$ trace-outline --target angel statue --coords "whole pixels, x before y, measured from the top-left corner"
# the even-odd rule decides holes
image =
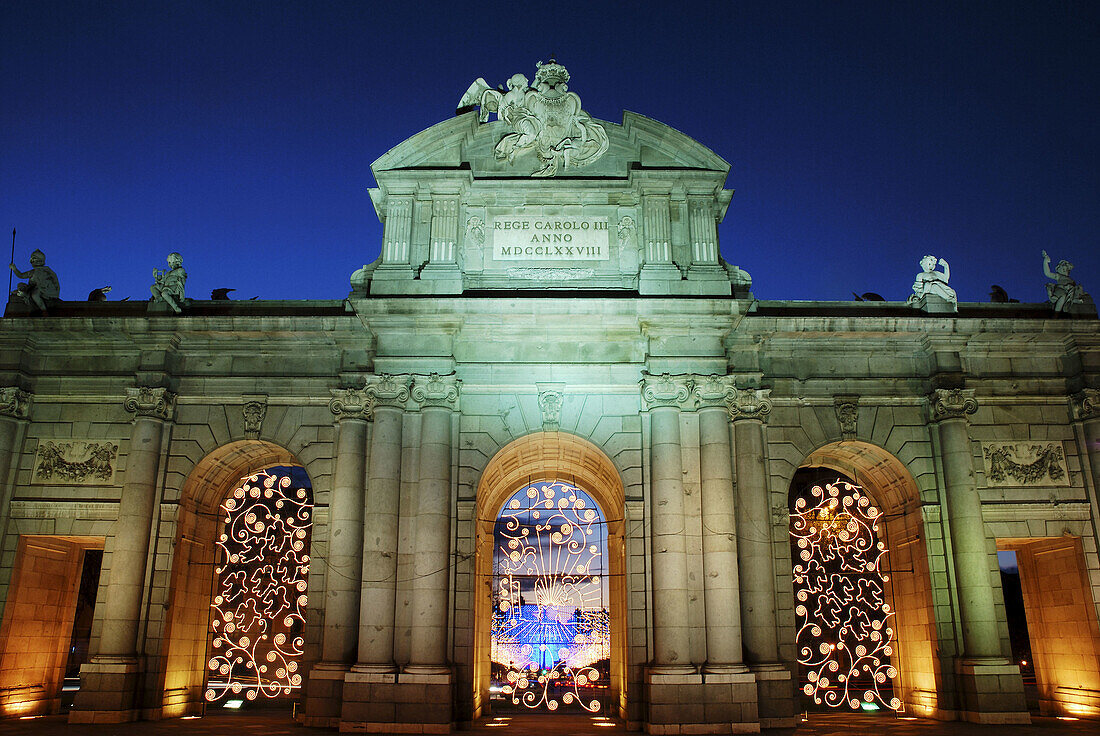
[[[917,274],[913,287],[913,293],[909,298],[910,303],[929,295],[935,296],[953,304],[957,304],[957,296],[955,290],[948,285],[950,274],[950,268],[945,259],[930,255],[926,255],[921,259],[920,264],[922,271]],[[942,272],[936,270],[937,263],[943,267]]]
[[[1086,295],[1082,286],[1077,283],[1069,274],[1074,268],[1073,264],[1065,260],[1060,260],[1053,273],[1050,268],[1051,258],[1044,249],[1042,253],[1044,274],[1055,282],[1046,284],[1048,299],[1056,312],[1068,312],[1074,305],[1082,303],[1085,299]]]
[[[511,131],[500,139],[493,150],[496,159],[511,164],[516,157],[528,151],[533,152],[543,166],[532,174],[536,177],[555,176],[560,170],[585,166],[597,160],[607,151],[609,143],[605,128],[582,110],[579,95],[568,91],[567,83],[570,77],[565,67],[552,60],[547,63],[538,62],[533,88],[524,74],[514,74],[506,83],[507,89],[491,89],[483,78],[478,78],[459,100],[458,111],[480,106],[479,122],[487,122],[492,111]]]

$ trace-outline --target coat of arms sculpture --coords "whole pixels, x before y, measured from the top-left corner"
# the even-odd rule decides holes
[[[478,78],[463,95],[458,106],[459,111],[476,106],[480,107],[479,121],[486,122],[492,111],[513,131],[504,135],[494,148],[495,158],[512,163],[517,156],[532,150],[543,166],[532,174],[536,177],[551,177],[566,169],[583,167],[599,159],[608,149],[609,141],[604,127],[582,110],[579,96],[566,87],[570,77],[564,66],[552,59],[547,63],[538,62],[533,87],[529,87],[528,79],[522,74],[515,74],[507,82],[507,90],[490,88],[483,78]]]

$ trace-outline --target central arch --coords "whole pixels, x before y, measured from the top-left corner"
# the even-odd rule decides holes
[[[611,645],[610,664],[610,700],[618,705],[616,715],[625,716],[626,696],[626,653],[625,512],[624,490],[620,474],[608,456],[594,444],[578,437],[562,432],[540,432],[517,439],[505,446],[490,461],[481,475],[476,498],[475,623],[473,633],[473,701],[475,718],[487,715],[489,704],[494,528],[497,517],[509,497],[525,486],[541,481],[565,481],[587,492],[600,505],[607,525],[607,558],[609,621]]]

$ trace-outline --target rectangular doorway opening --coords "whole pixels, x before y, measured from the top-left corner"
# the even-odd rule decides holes
[[[95,585],[89,596],[83,589],[97,580],[104,539],[97,537],[22,535],[19,540],[3,621],[0,625],[0,715],[9,717],[62,713],[63,691],[71,661],[76,654],[75,666],[78,674],[81,658],[86,658],[94,608]],[[83,609],[78,611],[82,591],[86,594]],[[83,652],[73,652],[74,646],[83,648]]]

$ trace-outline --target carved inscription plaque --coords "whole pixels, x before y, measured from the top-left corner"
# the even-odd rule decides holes
[[[37,446],[31,483],[40,484],[85,485],[113,485],[119,444],[114,442],[77,440],[64,440],[41,440]]]
[[[1017,442],[983,442],[982,447],[987,487],[1051,486],[1068,486],[1069,482],[1064,451],[1061,443],[1056,441],[1021,441]]]
[[[575,261],[610,260],[608,221],[606,217],[580,217],[568,216],[516,215],[491,218],[489,229],[491,234],[494,261]]]

